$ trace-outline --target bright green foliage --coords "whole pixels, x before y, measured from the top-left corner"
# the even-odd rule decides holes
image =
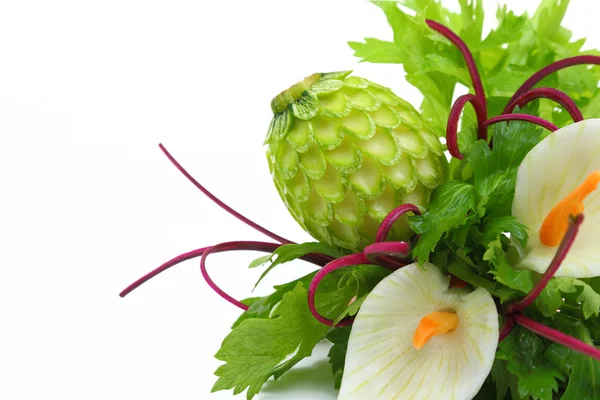
[[[499,344],[499,348],[497,354],[498,359],[507,361],[507,367],[510,372],[518,378],[518,392],[521,398],[527,398],[530,396],[535,400],[552,400],[552,393],[558,391],[558,384],[557,379],[562,380],[563,376],[560,370],[544,359],[543,353],[545,349],[544,342],[536,335],[522,328],[518,327],[504,340]]]
[[[482,140],[478,141],[466,150],[466,157],[473,171],[477,201],[477,209],[480,216],[485,214],[489,216],[500,215],[510,215],[516,182],[517,170],[522,161],[529,151],[542,139],[542,129],[530,123],[516,121],[509,124],[500,123],[494,126],[492,130],[494,141],[494,149],[490,150],[489,145]]]
[[[328,353],[329,361],[332,367],[332,371],[336,379],[335,387],[339,390],[341,383],[345,362],[345,360],[351,329],[352,328],[349,326],[332,330],[327,336],[327,338],[333,345]]]
[[[339,250],[322,243],[316,242],[306,242],[308,243],[294,244],[289,244],[283,245],[276,249],[272,254],[260,257],[254,260],[249,266],[249,268],[255,268],[270,263],[257,282],[255,288],[269,272],[278,265],[297,259],[310,253],[318,253],[327,255],[335,258],[339,258],[345,254]]]
[[[499,6],[496,13],[497,25],[486,37],[482,36],[483,14],[482,0],[460,0],[460,13],[454,13],[444,8],[440,0],[399,0],[395,1],[373,1],[385,13],[394,35],[392,42],[369,38],[362,42],[350,42],[349,44],[361,60],[376,63],[393,63],[402,64],[407,74],[406,79],[420,90],[424,97],[421,107],[422,115],[441,135],[444,131],[456,84],[460,83],[473,90],[462,56],[450,43],[428,27],[425,22],[426,18],[443,23],[454,31],[465,41],[472,51],[482,78],[489,104],[490,117],[499,115],[509,99],[524,81],[538,70],[559,59],[584,54],[600,54],[597,50],[582,51],[586,39],[573,40],[571,31],[560,26],[570,0],[543,0],[533,16],[517,15],[505,6]],[[564,91],[576,101],[586,117],[600,117],[600,90],[597,85],[600,74],[599,67],[578,66],[560,71],[544,80],[541,85],[553,87]],[[561,109],[556,111],[554,102],[544,101],[540,103],[540,115],[560,126],[570,123],[570,117]],[[398,8],[397,3],[417,12],[415,17]],[[466,110],[466,123],[473,121],[473,112],[469,106]]]
[[[306,301],[307,291],[300,282],[293,291],[284,294],[282,299],[271,318],[248,319],[239,324],[224,340],[220,350],[215,354],[216,358],[227,363],[218,368],[215,373],[219,378],[212,390],[234,389],[234,394],[238,394],[248,389],[247,396],[249,400],[257,394],[262,386],[270,376],[278,377],[293,366],[303,358],[310,355],[314,347],[327,331],[327,327],[315,319],[310,312]]]
[[[472,185],[458,181],[452,181],[442,186],[436,191],[432,200],[430,211],[420,216],[416,216],[411,219],[411,227],[421,236],[413,253],[421,263],[428,261],[429,255],[434,249],[436,245],[441,238],[443,233],[447,232],[464,224],[469,220],[469,214],[475,207],[475,200],[474,189]]]
[[[356,251],[373,242],[379,225],[388,213],[400,204],[411,203],[426,209],[432,190],[445,181],[447,163],[438,137],[425,124],[416,109],[384,87],[346,72],[314,74],[277,96],[272,103],[274,115],[266,141],[269,165],[277,190],[292,215],[304,229],[320,242]],[[400,240],[409,238],[412,234],[405,221],[399,221],[394,227],[390,237]]]
[[[243,301],[249,307],[233,325],[231,333],[224,340],[216,358],[225,362],[215,373],[219,378],[212,391],[234,389],[235,395],[248,389],[247,395],[249,399],[253,397],[272,375],[276,379],[303,358],[310,355],[314,347],[330,331],[329,339],[338,345],[331,355],[335,374],[344,365],[340,354],[345,353],[346,341],[342,340],[343,330],[337,329],[332,330],[314,318],[308,309],[307,288],[317,272],[313,272],[294,281],[274,287],[275,291],[270,296],[250,298]],[[363,299],[382,279],[389,275],[390,271],[379,266],[369,265],[358,265],[333,271],[321,281],[316,291],[315,306],[320,314],[337,322],[347,316],[355,315]],[[314,242],[287,246],[283,251],[278,250],[278,255],[288,262],[302,256],[307,251],[316,250]],[[332,249],[326,250],[330,252],[336,252]]]

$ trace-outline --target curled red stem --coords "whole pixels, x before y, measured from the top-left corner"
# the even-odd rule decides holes
[[[546,77],[551,74],[562,69],[572,66],[590,64],[600,65],[600,56],[586,55],[582,55],[580,56],[576,56],[560,60],[549,65],[537,72],[524,82],[522,86],[518,89],[509,101],[507,106],[504,111],[506,114],[509,105],[515,102],[515,100],[535,86],[539,82]]]
[[[533,303],[546,286],[550,280],[556,273],[566,257],[574,242],[580,227],[584,219],[583,214],[579,214],[572,219],[569,227],[550,265],[540,280],[527,296],[515,303],[509,304],[505,309],[505,311],[508,315],[520,312]]]
[[[225,300],[243,310],[247,310],[248,306],[235,299],[222,290],[211,278],[208,273],[206,267],[206,259],[210,254],[215,253],[228,251],[249,250],[268,252],[273,252],[281,245],[279,244],[266,242],[240,241],[235,241],[233,242],[226,242],[207,248],[205,252],[201,255],[200,266],[201,272],[203,277],[210,287]]]
[[[457,98],[450,111],[449,117],[446,130],[446,139],[449,152],[451,156],[462,160],[464,156],[460,151],[458,144],[458,128],[460,117],[467,103],[471,103],[476,113],[478,122],[479,139],[487,140],[487,127],[483,124],[486,118],[486,112],[481,103],[475,95],[471,94],[466,94]],[[486,133],[482,138],[481,132],[482,128]]]
[[[199,249],[193,250],[180,255],[166,262],[157,268],[143,276],[131,284],[120,293],[120,297],[124,297],[137,288],[149,280],[153,278],[168,269],[180,263],[194,258],[199,257],[205,252],[208,247],[204,247]]]
[[[323,316],[316,310],[315,301],[315,296],[317,288],[322,279],[330,273],[338,269],[363,264],[372,264],[363,253],[356,253],[339,258],[329,263],[318,272],[310,283],[308,291],[308,302],[309,308],[312,314],[317,320],[326,325],[330,326],[334,326],[334,321]],[[350,324],[354,321],[354,317],[347,317],[338,323],[336,327],[346,326]]]
[[[211,278],[208,273],[206,267],[206,259],[210,254],[229,251],[240,251],[247,250],[271,253],[281,246],[281,244],[268,242],[246,241],[234,241],[232,242],[226,242],[207,248],[201,257],[200,264],[201,273],[208,285],[218,294],[224,299],[243,310],[247,310],[248,306],[235,299],[222,290]],[[316,265],[322,266],[322,259],[317,257],[316,254],[311,253],[299,258]]]
[[[375,242],[382,242],[386,240],[393,225],[396,221],[406,213],[411,212],[417,215],[421,215],[420,209],[415,205],[409,203],[405,203],[397,207],[388,214],[381,223],[377,232]]]
[[[508,316],[507,316],[504,322],[504,324],[499,334],[499,342],[503,341],[510,333],[512,330],[514,326],[514,316],[510,315]]]
[[[515,322],[537,334],[561,345],[594,358],[600,361],[600,349],[586,343],[576,338],[537,322],[521,314],[514,316]]]
[[[377,242],[367,246],[364,250],[364,255],[373,263],[392,270],[396,270],[412,262],[410,259],[411,249],[412,251],[411,245],[407,242],[402,241],[398,242]]]
[[[487,140],[487,131],[483,125],[483,121],[487,118],[487,104],[483,84],[474,59],[472,54],[465,42],[447,27],[437,22],[430,20],[426,20],[427,25],[445,37],[459,49],[464,59],[472,81],[474,90],[481,112],[477,114],[478,122],[478,138],[480,139]]]
[[[166,149],[161,143],[159,147],[175,167],[206,196],[220,207],[241,221],[272,239],[285,244],[291,244],[292,242],[270,231],[249,219],[233,209],[223,202],[210,192],[187,172]]]
[[[506,122],[518,120],[521,121],[525,121],[533,123],[543,127],[553,132],[559,129],[558,127],[550,122],[539,117],[526,114],[507,114],[490,118],[483,123],[486,127],[496,123],[506,121]]]
[[[507,106],[504,113],[507,114],[511,114],[516,106],[522,107],[534,100],[541,98],[549,99],[561,105],[570,115],[574,122],[578,122],[584,119],[580,110],[572,99],[565,93],[557,89],[545,87],[540,87],[527,91]]]

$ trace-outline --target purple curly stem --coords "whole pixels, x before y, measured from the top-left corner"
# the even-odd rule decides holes
[[[367,264],[372,264],[370,260],[362,253],[356,253],[339,258],[329,263],[318,272],[310,283],[308,291],[308,303],[310,311],[315,318],[322,323],[329,326],[333,326],[334,321],[320,315],[316,309],[315,302],[315,296],[318,285],[325,276],[338,269],[356,265]],[[354,317],[346,317],[335,326],[340,327],[349,325],[354,321]]]
[[[478,124],[479,139],[487,140],[487,128],[484,124],[486,117],[485,112],[480,102],[477,97],[471,94],[466,94],[457,98],[450,111],[449,117],[446,130],[446,139],[448,148],[450,155],[458,159],[463,159],[464,155],[460,151],[458,144],[458,127],[461,114],[467,103],[470,102],[474,108],[477,116]],[[482,130],[485,131],[485,136],[481,134]]]
[[[511,114],[516,106],[522,107],[534,100],[541,98],[549,99],[561,105],[570,115],[574,122],[578,122],[584,119],[580,110],[572,99],[565,93],[557,89],[546,87],[539,87],[526,92],[507,106],[504,112],[506,114]]]
[[[496,123],[506,121],[506,122],[519,120],[520,121],[525,121],[533,123],[543,127],[553,132],[559,129],[557,126],[539,117],[526,114],[507,114],[490,118],[483,123],[486,127]]]
[[[281,243],[288,244],[294,243],[270,231],[247,218],[230,207],[215,196],[190,175],[175,159],[166,149],[161,143],[160,148],[175,167],[191,182],[204,194],[211,200],[227,212],[256,230]]]
[[[523,315],[519,314],[514,316],[516,322],[524,327],[537,334],[561,345],[594,358],[600,361],[600,349],[586,343],[576,338],[537,322]]]
[[[549,75],[555,72],[568,67],[578,65],[591,64],[600,65],[600,56],[586,55],[581,55],[560,60],[549,65],[537,72],[524,82],[522,86],[518,89],[509,101],[504,113],[505,113],[509,105],[515,102],[515,100],[535,86],[540,81]]]
[[[242,250],[250,250],[268,252],[273,252],[281,245],[279,244],[264,242],[253,242],[249,241],[247,242],[226,242],[207,248],[201,257],[200,264],[201,273],[205,280],[212,289],[224,299],[243,310],[247,310],[248,306],[235,299],[223,291],[209,276],[206,267],[206,258],[211,254],[220,252]]]
[[[234,241],[232,242],[226,242],[207,248],[205,252],[201,255],[200,267],[202,275],[205,280],[212,289],[223,298],[232,304],[244,310],[249,309],[246,305],[233,298],[226,293],[215,284],[208,274],[206,267],[206,259],[210,254],[222,252],[246,250],[257,251],[271,253],[281,246],[281,244],[267,242],[245,241]],[[322,260],[311,253],[299,258],[316,265],[322,266]]]
[[[417,215],[421,215],[419,208],[415,205],[409,203],[405,203],[397,207],[389,213],[381,223],[377,232],[375,242],[382,242],[386,240],[393,225],[400,217],[409,212],[412,212]]]
[[[477,113],[478,121],[478,138],[480,139],[487,140],[487,131],[483,125],[483,121],[487,118],[487,104],[483,84],[475,62],[473,56],[465,42],[457,35],[444,25],[431,20],[426,20],[428,26],[444,36],[459,49],[464,59],[472,81],[475,93],[475,96],[481,108],[481,113]]]
[[[409,257],[411,253],[411,247],[409,243],[401,241],[399,242],[377,242],[367,246],[364,250],[364,255],[373,263],[387,268],[392,270],[396,270],[412,262]]]
[[[208,247],[197,249],[180,255],[166,262],[154,270],[148,273],[131,284],[120,293],[120,297],[124,297],[137,288],[149,280],[153,278],[168,269],[180,263],[194,258],[199,257],[205,252]]]
[[[511,332],[514,326],[515,321],[514,320],[514,316],[510,315],[506,317],[504,324],[499,334],[499,342],[503,341]]]
[[[508,315],[520,312],[533,303],[546,286],[550,280],[555,274],[566,257],[574,242],[580,227],[584,219],[583,214],[579,214],[572,219],[569,227],[550,265],[540,280],[527,296],[515,303],[509,304],[505,309],[505,311]]]

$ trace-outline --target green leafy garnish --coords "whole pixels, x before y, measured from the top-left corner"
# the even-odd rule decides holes
[[[525,329],[519,327],[514,329],[508,337],[499,344],[497,355],[497,359],[503,360],[507,361],[507,369],[518,378],[518,391],[520,398],[527,398],[531,397],[535,400],[552,400],[553,392],[558,392],[558,384],[557,379],[562,381],[563,375],[560,370],[544,359],[544,354],[545,346],[543,341],[536,335]]]
[[[431,19],[447,26],[459,35],[467,44],[472,51],[482,78],[488,100],[490,117],[499,115],[510,98],[522,83],[536,71],[559,59],[585,54],[600,54],[598,50],[581,51],[586,39],[573,40],[572,33],[561,25],[566,10],[569,4],[569,0],[543,0],[534,15],[518,14],[508,10],[506,6],[499,6],[496,13],[497,25],[484,38],[482,31],[484,19],[482,1],[460,0],[460,13],[452,12],[444,8],[440,2],[435,0],[399,0],[395,1],[373,1],[383,11],[393,32],[393,42],[369,38],[362,42],[348,42],[360,60],[375,63],[398,63],[404,67],[407,81],[420,90],[424,97],[421,107],[423,115],[441,136],[444,132],[455,89],[458,83],[466,86],[472,92],[473,88],[463,61],[457,49],[426,26],[425,19]],[[596,66],[589,70],[585,65],[562,70],[544,80],[540,85],[553,87],[565,92],[576,101],[586,117],[600,116],[599,90],[597,83],[600,76],[600,69]],[[569,115],[549,101],[540,101],[540,116],[560,126],[570,123]],[[468,107],[465,112],[465,122],[473,121],[473,111]],[[399,9],[398,4],[417,12],[414,16]]]
[[[272,269],[281,264],[295,260],[310,253],[321,253],[336,258],[343,256],[345,254],[340,250],[319,242],[306,242],[308,243],[294,244],[289,244],[283,245],[278,248],[270,255],[262,256],[252,261],[248,268],[254,268],[265,265],[270,262],[270,264],[267,268],[261,275],[255,286],[256,287]]]
[[[453,181],[439,187],[433,194],[428,212],[422,215],[412,217],[410,222],[411,228],[417,233],[422,235],[412,254],[421,262],[428,261],[430,253],[435,249],[436,245],[441,239],[443,234],[448,232],[452,229],[465,224],[472,215],[471,211],[475,209],[475,197],[473,185],[458,181]]]
[[[233,389],[236,395],[248,389],[247,398],[252,399],[271,375],[277,378],[305,357],[309,356],[315,346],[323,337],[329,328],[315,319],[310,312],[306,301],[307,295],[306,289],[300,281],[292,291],[284,294],[281,301],[274,310],[271,318],[258,318],[248,319],[238,324],[224,340],[220,350],[215,354],[216,358],[227,363],[218,368],[215,373],[219,378],[213,387],[213,391],[228,389]]]
[[[335,386],[338,390],[341,385],[341,382],[344,368],[345,360],[349,338],[351,330],[351,326],[348,326],[332,330],[327,336],[327,338],[333,345],[328,353],[329,361],[331,365],[333,374],[336,378]]]

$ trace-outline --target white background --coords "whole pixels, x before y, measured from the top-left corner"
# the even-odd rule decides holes
[[[0,373],[0,399],[232,399],[230,391],[209,395],[218,361],[212,357],[240,311],[215,295],[201,279],[197,261],[191,261],[170,270],[122,300],[118,294],[126,285],[176,254],[221,241],[267,239],[218,209],[178,173],[156,147],[161,141],[193,175],[233,207],[272,230],[295,241],[310,240],[286,212],[270,180],[262,144],[271,117],[270,100],[277,93],[313,72],[354,69],[356,74],[393,88],[396,93],[417,105],[420,96],[404,82],[400,66],[359,64],[345,41],[367,37],[392,38],[381,10],[364,1],[208,1],[60,0],[50,1],[4,0],[0,2]],[[215,280],[238,299],[247,295],[260,271],[245,269],[255,252],[212,256],[208,266]],[[590,36],[589,46],[600,47],[597,17],[600,8],[595,0],[572,0],[566,23],[578,37]],[[310,271],[307,265],[296,263],[281,268],[257,290],[265,294],[272,284],[284,282]],[[516,11],[535,8],[538,0],[505,1]],[[261,399],[282,398],[281,385],[272,387]],[[489,22],[495,17],[496,1],[485,1]]]

